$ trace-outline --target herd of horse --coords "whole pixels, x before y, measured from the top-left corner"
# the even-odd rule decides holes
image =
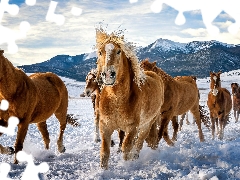
[[[208,95],[207,105],[209,110],[209,117],[199,103],[200,95],[196,81],[196,77],[192,76],[180,76],[173,78],[157,66],[156,62],[151,62],[147,59],[140,62],[137,57],[132,44],[125,41],[123,36],[114,32],[110,34],[100,28],[96,30],[97,68],[89,72],[86,77],[85,96],[92,96],[95,120],[95,142],[101,142],[100,153],[100,167],[104,169],[108,169],[108,163],[110,155],[110,147],[114,145],[111,136],[116,129],[119,135],[119,147],[118,152],[122,152],[124,160],[132,160],[138,158],[144,142],[153,149],[157,148],[162,137],[168,145],[173,146],[177,138],[177,134],[183,124],[183,120],[189,111],[191,112],[198,129],[199,138],[200,142],[205,141],[201,126],[202,122],[209,128],[211,127],[213,140],[215,137],[215,126],[216,126],[218,138],[222,140],[224,136],[224,129],[228,122],[231,110],[234,111],[235,122],[238,122],[240,111],[240,86],[236,83],[231,84],[233,99],[230,93],[226,88],[221,87],[220,72],[216,73],[210,71],[210,91]],[[16,157],[16,153],[22,150],[25,137],[30,123],[36,123],[38,128],[41,133],[46,149],[49,149],[49,145],[50,141],[46,121],[53,113],[59,121],[60,125],[60,131],[57,143],[58,151],[62,153],[65,149],[63,142],[63,135],[67,123],[77,126],[77,121],[71,115],[67,114],[68,102],[68,91],[62,80],[56,75],[52,73],[37,73],[27,76],[22,70],[15,68],[12,64],[3,54],[4,50],[0,50],[0,100],[6,99],[10,104],[7,111],[0,110],[0,125],[7,127],[9,118],[13,116],[19,118],[18,130],[14,149],[0,145],[0,154],[11,154],[15,153],[14,163],[18,163]],[[170,120],[173,128],[173,134],[171,139],[168,132],[168,127]],[[183,116],[178,124],[178,115]]]

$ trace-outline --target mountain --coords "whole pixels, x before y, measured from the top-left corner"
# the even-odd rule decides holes
[[[157,65],[169,74],[173,76],[182,75],[194,75],[200,78],[209,76],[209,71],[219,71],[226,72],[237,69],[240,69],[240,45],[233,45],[219,42],[214,40],[210,41],[195,41],[187,43],[182,43],[176,42],[169,40],[160,38],[151,44],[145,47],[137,47],[137,55],[140,60],[147,58],[151,61],[157,61]],[[48,60],[41,63],[30,65],[18,66],[23,70],[28,73],[41,72],[46,72],[48,71],[53,72],[61,76],[68,77],[80,81],[84,81],[87,74],[92,68],[96,68],[96,51],[91,53],[87,53],[74,56],[64,55],[58,55]]]

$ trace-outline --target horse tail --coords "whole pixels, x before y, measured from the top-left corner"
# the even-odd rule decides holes
[[[203,108],[206,106],[203,106],[199,105],[200,118],[201,120],[208,129],[211,130],[211,124],[209,116],[209,112]]]
[[[67,114],[66,119],[68,124],[73,125],[71,126],[77,127],[81,125],[77,122],[77,119],[73,117],[73,114]]]

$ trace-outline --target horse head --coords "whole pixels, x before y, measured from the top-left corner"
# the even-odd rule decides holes
[[[221,83],[220,76],[221,72],[216,73],[214,72],[210,72],[210,87],[211,91],[214,96],[217,96],[218,92],[218,89],[221,88]]]
[[[146,59],[142,61],[140,65],[141,68],[146,71],[154,71],[154,69],[156,66],[156,61],[152,62],[152,63],[147,59]]]
[[[135,46],[131,43],[124,41],[124,36],[118,32],[114,32],[108,35],[103,29],[96,29],[96,44],[98,60],[97,61],[97,79],[101,78],[104,85],[112,86],[117,84],[118,82],[122,82],[126,80],[127,74],[129,74],[130,79],[133,79],[136,84],[140,87],[144,83],[145,79],[145,75],[139,66],[138,59],[135,52]]]
[[[232,83],[231,85],[232,91],[232,95],[235,96],[236,94],[240,92],[240,89],[238,83]]]
[[[87,74],[86,79],[86,84],[84,92],[87,96],[90,96],[95,90],[99,88],[99,87],[96,76],[97,75],[95,70],[92,70]]]

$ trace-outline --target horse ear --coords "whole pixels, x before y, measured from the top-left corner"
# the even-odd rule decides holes
[[[157,62],[155,61],[154,60],[153,65],[156,65]]]
[[[219,71],[218,74],[219,75],[223,72]]]

